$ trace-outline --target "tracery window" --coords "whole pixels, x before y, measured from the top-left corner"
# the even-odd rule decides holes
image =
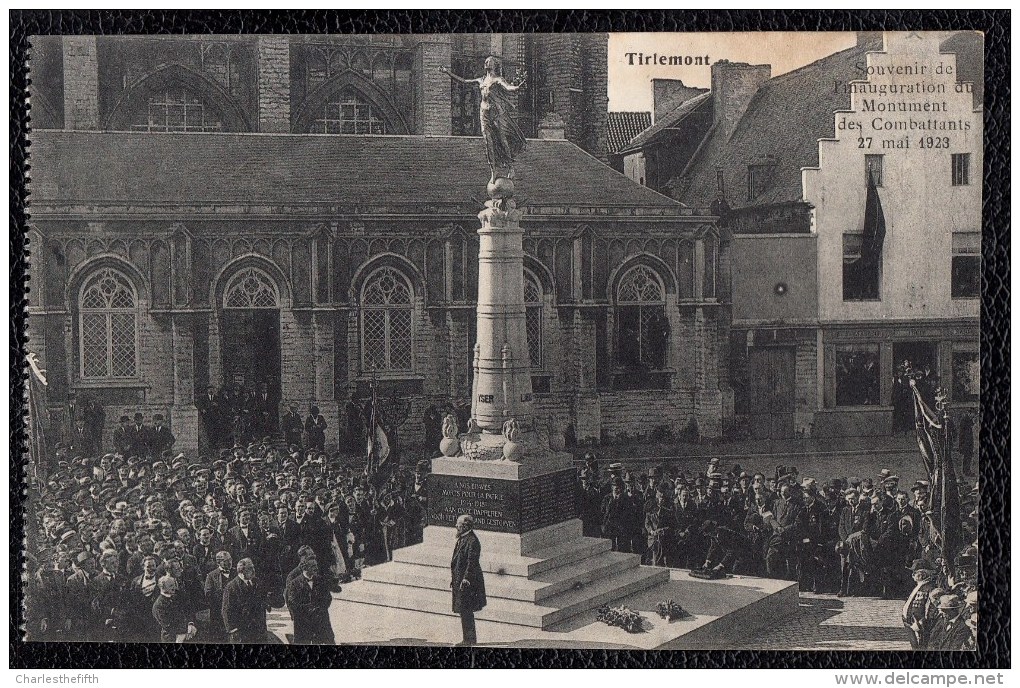
[[[526,318],[526,330],[529,355],[532,368],[541,368],[543,363],[542,328],[543,318],[543,292],[539,281],[532,272],[525,270],[524,275],[524,295]]]
[[[121,273],[111,268],[105,268],[94,273],[83,285],[79,295],[79,347],[80,375],[83,380],[134,378],[137,373],[137,294],[130,280]]]
[[[637,265],[629,270],[621,279],[617,291],[617,364],[623,367],[657,370],[665,367],[669,335],[669,328],[665,310],[665,290],[659,276],[650,268],[644,265]]]
[[[346,88],[326,101],[323,107],[322,117],[315,119],[312,128],[312,133],[341,134],[387,134],[386,123],[369,101],[365,99],[352,89]]]
[[[149,94],[144,121],[137,121],[130,126],[133,131],[163,132],[214,132],[223,130],[222,117],[216,109],[206,103],[200,96],[189,90],[179,86],[172,86]]]
[[[381,267],[372,273],[366,280],[362,288],[361,299],[362,368],[369,371],[409,372],[413,369],[413,323],[414,317],[413,290],[407,278],[397,270],[390,267]]]
[[[279,292],[275,283],[266,273],[254,267],[248,267],[237,272],[229,281],[224,291],[224,308],[233,309],[278,309],[280,304]]]

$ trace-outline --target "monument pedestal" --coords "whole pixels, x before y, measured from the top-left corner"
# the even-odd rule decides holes
[[[545,629],[581,613],[668,580],[669,570],[640,566],[640,555],[611,551],[609,539],[583,537],[581,520],[577,519],[575,469],[559,467],[570,459],[568,453],[531,464],[519,464],[507,461],[481,462],[458,458],[435,458],[428,484],[429,498],[428,521],[423,543],[394,551],[392,562],[364,569],[362,581],[345,586],[341,599],[434,614],[453,615],[450,582],[450,561],[456,537],[455,523],[459,514],[472,514],[482,549],[481,561],[489,603],[476,615],[476,619]]]

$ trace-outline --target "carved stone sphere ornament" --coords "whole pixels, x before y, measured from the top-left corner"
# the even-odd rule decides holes
[[[460,443],[457,436],[457,432],[458,428],[456,419],[453,414],[448,414],[444,417],[442,430],[443,434],[443,438],[440,442],[440,450],[443,455],[447,457],[453,457],[459,454],[460,450]]]
[[[505,459],[511,461],[519,461],[523,453],[523,446],[517,442],[520,430],[519,426],[516,420],[512,418],[504,422],[502,431],[505,441],[503,448],[503,454]]]
[[[499,177],[487,184],[487,192],[490,198],[496,200],[508,199],[514,195],[515,191],[515,184],[513,180],[505,177]]]

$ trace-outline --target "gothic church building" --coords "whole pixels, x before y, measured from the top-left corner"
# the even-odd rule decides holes
[[[719,343],[729,337],[728,244],[708,211],[682,205],[611,170],[605,161],[607,35],[60,37],[35,38],[32,46],[29,348],[48,372],[43,421],[52,437],[66,431],[68,394],[88,391],[105,407],[105,447],[120,414],[169,417],[180,450],[195,451],[201,443],[196,400],[208,387],[267,385],[279,405],[318,406],[328,421],[326,448],[336,447],[348,402],[360,403],[374,384],[382,396],[409,401],[400,436],[405,447],[421,442],[423,414],[430,405],[469,403],[478,253],[477,220],[489,175],[477,123],[477,92],[451,81],[440,69],[477,77],[487,54],[501,55],[508,80],[526,72],[529,84],[519,93],[520,124],[530,139],[518,169],[518,199],[524,211],[528,343],[538,412],[546,423],[567,424],[582,443],[660,435],[694,425],[702,436],[719,436],[726,378]]]

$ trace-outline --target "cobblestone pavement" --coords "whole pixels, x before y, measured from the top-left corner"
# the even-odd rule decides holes
[[[809,650],[868,650],[889,651],[910,650],[908,633],[900,621],[902,601],[860,597],[838,598],[833,595],[821,595],[801,593],[799,613],[787,618],[771,629],[759,633],[734,649]]]

